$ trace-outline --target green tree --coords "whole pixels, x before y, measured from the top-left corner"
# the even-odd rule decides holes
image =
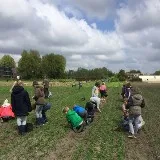
[[[160,75],[160,70],[156,71],[155,71],[154,75]]]
[[[126,73],[124,72],[126,71],[121,69],[117,75],[118,79],[121,81],[125,81],[127,77]]]
[[[24,50],[21,55],[21,58],[18,63],[18,70],[21,76],[25,79],[40,78],[42,77],[41,62],[41,58],[39,52],[35,50],[31,50],[28,52],[25,50]]]
[[[53,53],[46,55],[42,57],[42,68],[43,74],[50,78],[63,78],[65,75],[66,59],[61,55],[57,55]]]
[[[141,75],[141,71],[139,70],[130,70],[129,73],[140,73]]]
[[[5,55],[1,58],[0,62],[0,66],[8,67],[13,68],[17,67],[16,66],[16,64],[13,58],[9,55]]]

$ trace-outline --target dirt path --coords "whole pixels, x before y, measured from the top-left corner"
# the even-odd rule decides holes
[[[127,137],[126,136],[125,147],[125,160],[159,160],[154,156],[153,151],[152,146],[151,146],[148,138],[144,131],[144,128],[139,135],[138,135],[136,139],[130,139]]]
[[[78,145],[80,140],[85,136],[86,130],[80,133],[75,133],[72,131],[69,132],[63,139],[59,140],[54,150],[50,153],[48,157],[45,158],[45,160],[71,160],[72,158],[72,156],[71,156],[76,149],[77,145]]]

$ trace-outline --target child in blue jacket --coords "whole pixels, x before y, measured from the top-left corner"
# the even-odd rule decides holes
[[[74,105],[73,108],[73,109],[79,116],[83,118],[86,123],[87,123],[87,119],[88,115],[87,111],[86,111],[84,107],[83,109],[83,107],[78,105]]]

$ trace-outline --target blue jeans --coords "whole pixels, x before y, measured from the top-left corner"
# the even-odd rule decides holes
[[[129,115],[129,129],[132,135],[133,134],[137,134],[139,126],[138,128],[138,126],[140,119],[140,115]],[[135,128],[134,129],[133,124],[135,124]]]
[[[49,103],[47,103],[47,104],[43,106],[42,113],[42,118],[45,120],[43,121],[47,121],[46,112],[48,110],[51,108],[51,104]]]

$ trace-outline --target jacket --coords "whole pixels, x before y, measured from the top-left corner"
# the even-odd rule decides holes
[[[85,112],[85,109],[82,107],[77,105],[73,107],[73,109],[76,113],[80,114],[78,113],[81,113]]]
[[[41,85],[37,85],[36,87],[35,85],[35,94],[34,98],[36,102],[37,105],[42,105],[46,104],[45,101],[45,97],[44,99],[45,96],[43,87]]]
[[[49,88],[49,80],[48,79],[44,79],[43,82],[44,88]]]
[[[83,120],[75,111],[71,110],[69,110],[66,115],[66,118],[69,123],[71,123],[72,127],[75,128],[79,126],[81,122],[82,124]]]
[[[29,111],[30,112],[32,111],[31,104],[28,92],[25,90],[24,89],[22,86],[14,86],[12,90],[11,99],[12,110],[15,114],[17,116],[27,116]]]
[[[141,107],[142,109],[145,105],[144,99],[143,99],[142,95],[138,94],[134,94],[136,95],[131,96],[129,100],[128,99],[129,110],[129,114],[132,115],[141,115]]]

